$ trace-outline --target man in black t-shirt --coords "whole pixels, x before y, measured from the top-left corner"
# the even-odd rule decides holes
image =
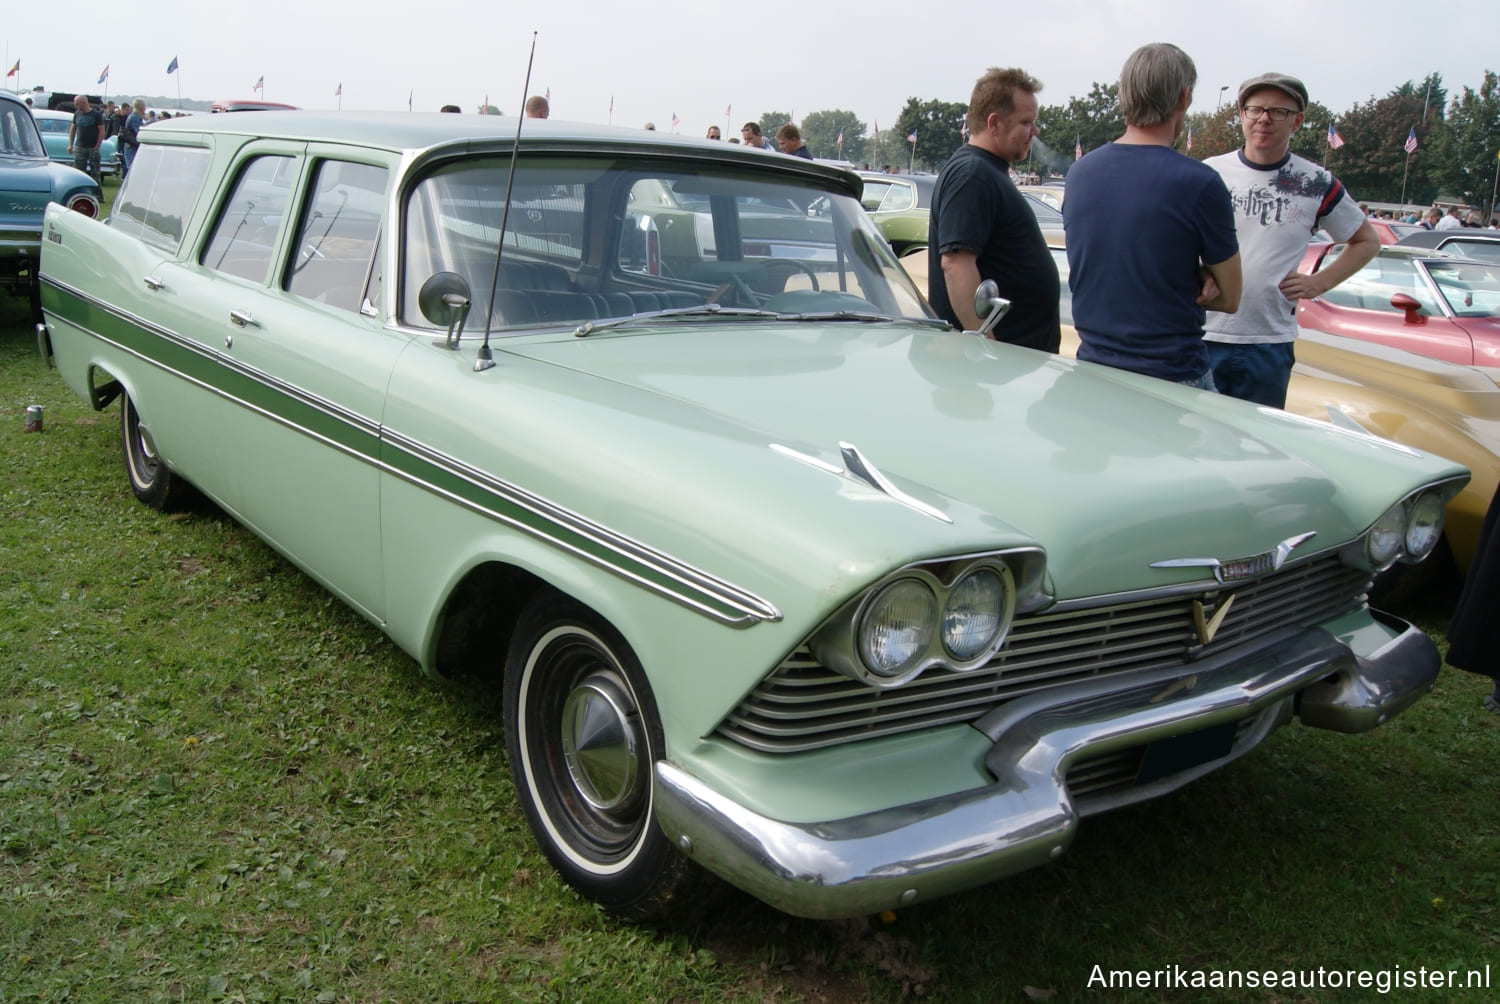
[[[75,114],[69,130],[69,151],[74,155],[74,166],[92,177],[96,183],[101,183],[100,160],[100,146],[104,137],[103,118],[99,111],[92,108],[86,95],[78,95],[75,99]]]
[[[1059,351],[1059,276],[1035,216],[1009,178],[1010,163],[1024,158],[1035,135],[1040,82],[1019,69],[994,69],[978,79],[971,96],[967,118],[969,139],[944,166],[933,192],[929,228],[929,301],[940,316],[964,330],[976,330],[981,320],[974,312],[974,294],[983,279],[993,279],[1012,307],[991,334],[996,340],[1052,352]]]

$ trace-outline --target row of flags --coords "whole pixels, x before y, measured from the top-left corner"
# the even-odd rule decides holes
[[[97,83],[101,85],[107,83],[110,73],[110,67],[107,63],[98,77]],[[6,74],[6,78],[18,75],[21,68],[21,60],[17,59],[13,65]],[[166,71],[170,75],[178,69],[178,60],[175,56],[169,64]]]
[[[1327,143],[1330,149],[1336,150],[1345,145],[1345,141],[1336,128],[1335,124],[1330,122],[1327,133]],[[1412,126],[1403,144],[1404,152],[1409,155],[1415,152],[1419,146],[1419,142],[1415,132],[1416,127]]]

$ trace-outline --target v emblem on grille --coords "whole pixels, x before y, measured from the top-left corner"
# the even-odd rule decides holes
[[[1235,594],[1229,594],[1211,617],[1207,617],[1204,602],[1200,600],[1193,600],[1193,611],[1195,628],[1200,644],[1205,645],[1211,643],[1227,615],[1235,598]]]

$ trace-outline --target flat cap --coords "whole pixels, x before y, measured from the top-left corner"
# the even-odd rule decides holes
[[[1301,80],[1286,74],[1271,72],[1258,75],[1245,81],[1240,85],[1238,93],[1238,105],[1243,106],[1248,96],[1257,90],[1268,87],[1280,90],[1292,97],[1297,103],[1299,111],[1305,111],[1308,103],[1308,90]]]

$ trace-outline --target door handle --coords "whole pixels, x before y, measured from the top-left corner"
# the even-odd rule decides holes
[[[149,275],[142,279],[147,288],[153,291],[158,291],[164,288],[165,282],[157,276]]]
[[[249,311],[239,310],[232,310],[229,315],[231,322],[240,328],[253,327],[259,328],[260,326]]]

